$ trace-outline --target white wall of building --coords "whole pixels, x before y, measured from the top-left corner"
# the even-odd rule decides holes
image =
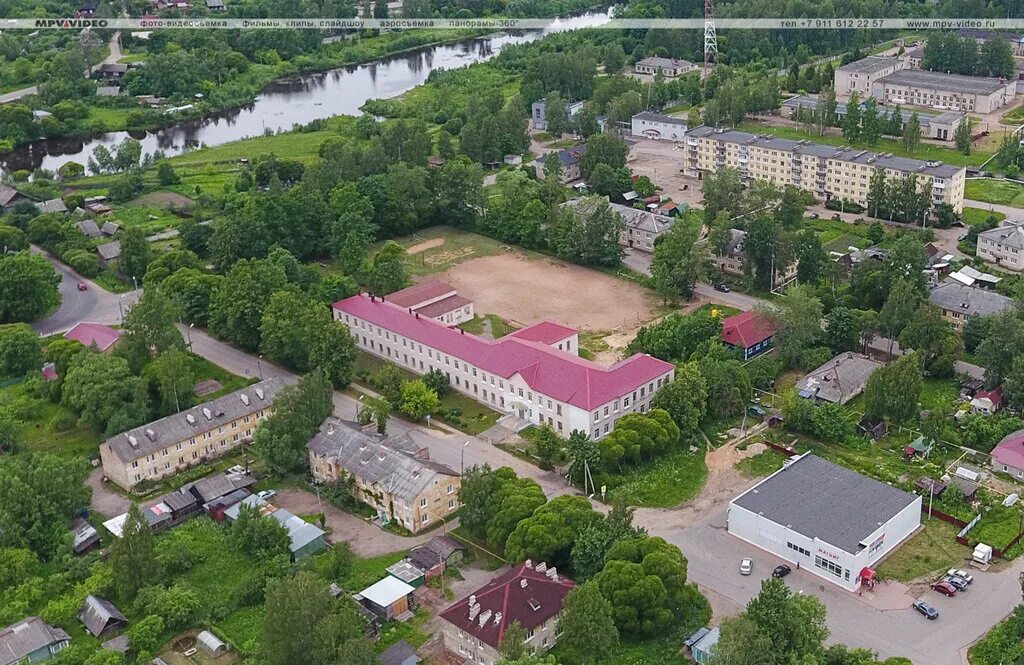
[[[671,123],[641,118],[635,115],[631,120],[631,136],[637,137],[651,138],[661,140],[683,141],[687,128],[686,124]]]

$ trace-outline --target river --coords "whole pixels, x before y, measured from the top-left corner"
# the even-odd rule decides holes
[[[559,20],[545,30],[520,33],[504,33],[453,44],[428,47],[389,57],[379,61],[273,82],[249,106],[182,123],[152,132],[113,132],[87,137],[40,140],[20,147],[0,158],[0,166],[7,170],[46,168],[55,171],[66,162],[73,161],[85,165],[96,146],[114,146],[129,135],[141,141],[143,154],[160,150],[170,157],[201,145],[214,146],[264,134],[266,130],[290,129],[296,124],[305,124],[317,119],[343,114],[358,115],[360,107],[369,99],[395,97],[423,83],[433,70],[458,68],[493,58],[506,46],[534,41],[547,34],[599,25],[609,19],[609,12],[592,12]]]

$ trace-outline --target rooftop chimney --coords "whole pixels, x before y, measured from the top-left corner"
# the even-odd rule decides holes
[[[479,617],[479,625],[482,629],[485,626],[492,615],[492,610],[485,610]]]
[[[205,407],[202,410],[203,414],[207,420],[212,420],[212,413],[210,409]]]
[[[190,425],[194,425],[196,421],[194,415],[190,414],[186,414],[186,420]]]
[[[528,582],[527,579],[524,578],[520,580],[520,582],[521,588],[525,588],[528,586]]]
[[[503,614],[500,611],[495,613],[494,618],[494,622],[495,626],[500,625],[502,618]]]
[[[525,568],[532,569],[533,565],[532,560],[528,559],[525,562]]]
[[[155,440],[155,433],[153,429],[147,428],[145,431],[146,436],[151,440]]]
[[[256,396],[261,400],[265,399],[265,394],[262,388],[257,387],[255,390]]]
[[[481,608],[479,604],[471,603],[469,607],[469,617],[470,621],[474,620],[479,612]]]
[[[546,564],[546,563],[542,561],[542,562],[538,563],[535,569],[537,573],[543,573],[547,569]]]
[[[248,406],[250,402],[249,398],[246,394],[242,393],[241,395],[240,393],[240,399],[243,404],[247,406]]]
[[[546,573],[549,578],[555,581],[558,581],[557,568],[552,566]]]

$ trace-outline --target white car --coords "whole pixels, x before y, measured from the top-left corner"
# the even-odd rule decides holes
[[[743,558],[740,564],[739,571],[741,575],[750,575],[752,571],[753,563],[750,558]]]
[[[257,494],[258,498],[259,498],[265,501],[268,501],[274,498],[277,494],[276,490],[269,489],[260,492]]]
[[[967,584],[971,584],[973,581],[973,576],[964,570],[956,569],[951,569],[947,572],[947,576],[952,577],[959,577],[963,579]]]

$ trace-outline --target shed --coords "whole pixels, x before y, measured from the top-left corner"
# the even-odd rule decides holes
[[[357,594],[356,599],[359,603],[377,615],[387,620],[397,619],[410,612],[412,595],[415,590],[412,586],[396,578],[389,575]]]
[[[209,631],[204,630],[199,633],[196,638],[196,646],[203,654],[211,658],[216,658],[228,651],[228,646],[221,640]]]
[[[122,629],[127,626],[128,620],[114,605],[105,599],[89,594],[86,599],[79,613],[79,618],[91,634],[98,637],[102,635]]]
[[[958,487],[963,494],[966,500],[971,501],[975,501],[979,485],[964,478],[955,475],[950,478],[950,483]]]
[[[378,656],[382,665],[417,665],[419,661],[414,647],[404,640],[400,640]]]
[[[67,213],[67,208],[63,200],[59,198],[56,198],[36,203],[35,206],[40,213]]]
[[[101,236],[101,231],[95,221],[91,220],[84,220],[77,223],[76,226],[83,235],[88,238],[93,238]]]
[[[100,543],[100,536],[97,530],[85,520],[81,518],[76,518],[69,526],[74,538],[73,543],[73,552],[76,554],[82,554]]]
[[[406,559],[389,566],[385,571],[390,575],[406,583],[415,588],[418,588],[424,584],[425,578],[424,571],[419,568]]]
[[[119,257],[121,253],[121,245],[119,241],[114,241],[109,243],[104,244],[97,246],[97,251],[100,257],[101,262],[105,265]]]
[[[101,647],[106,650],[114,651],[125,654],[130,650],[130,643],[127,635],[121,635],[102,643]]]
[[[904,458],[909,459],[916,455],[920,455],[926,457],[930,454],[935,442],[930,439],[926,441],[923,435],[919,436],[904,449]]]
[[[104,235],[109,236],[114,236],[120,231],[120,227],[116,222],[106,221],[100,228],[100,232]]]
[[[945,491],[948,486],[947,482],[940,480],[936,480],[930,477],[922,476],[915,481],[915,487],[926,493],[930,491],[933,497],[939,497]]]
[[[691,654],[693,658],[697,663],[704,664],[709,663],[715,646],[719,640],[719,628],[715,627],[711,629],[696,642],[691,646]]]
[[[420,546],[410,550],[407,560],[413,565],[422,571],[427,580],[433,579],[444,572],[446,565],[439,555],[425,546]]]
[[[467,549],[465,545],[456,540],[453,537],[446,535],[432,537],[424,546],[437,554],[448,565],[454,565],[460,563],[463,559],[464,553]]]

